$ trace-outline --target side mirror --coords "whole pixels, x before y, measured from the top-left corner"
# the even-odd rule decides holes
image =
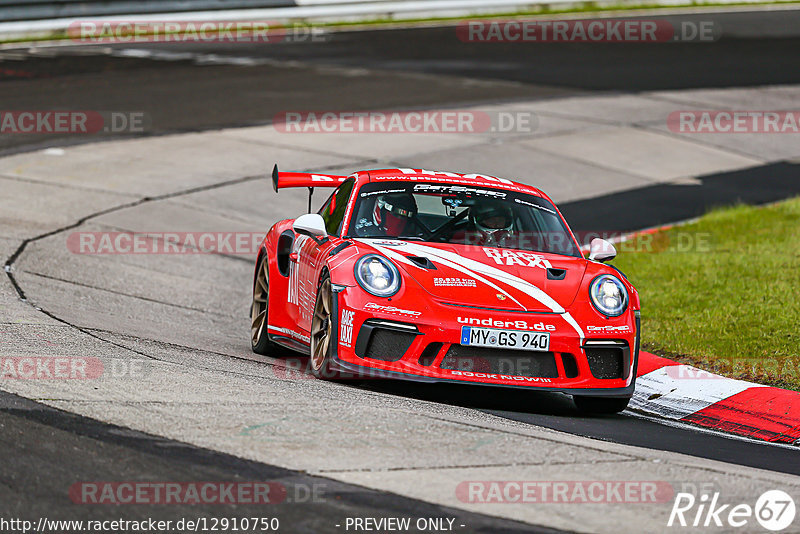
[[[327,237],[327,233],[324,220],[319,214],[314,213],[310,213],[301,216],[296,219],[293,224],[293,229],[296,233],[309,236],[315,239]]]
[[[594,238],[590,244],[590,248],[589,259],[594,261],[605,262],[613,259],[617,256],[617,252],[613,244],[601,238]]]

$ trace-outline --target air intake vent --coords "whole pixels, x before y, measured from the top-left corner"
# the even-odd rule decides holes
[[[428,344],[421,354],[419,358],[419,364],[426,367],[432,365],[436,358],[444,343],[438,342],[434,342]]]
[[[407,258],[418,266],[426,269],[433,270],[437,270],[436,266],[432,262],[429,258],[425,257],[409,256]]]
[[[405,331],[399,327],[381,326],[383,322],[369,320],[363,325],[359,332],[355,347],[356,355],[363,358],[369,358],[383,361],[394,362],[400,360],[409,348],[418,334],[413,327]]]
[[[593,376],[598,379],[614,379],[623,378],[625,368],[623,348],[619,347],[586,347],[585,349],[590,369]]]
[[[329,253],[329,257],[335,256],[336,255],[343,250],[352,244],[351,242],[347,241],[341,243],[332,249]]]
[[[562,353],[561,355],[563,367],[564,367],[565,375],[568,378],[574,378],[578,377],[579,373],[577,362],[573,354],[567,353]]]

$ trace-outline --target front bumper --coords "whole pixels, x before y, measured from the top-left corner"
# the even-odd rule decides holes
[[[382,299],[378,302],[365,299],[357,288],[342,288],[335,299],[336,339],[333,361],[340,369],[356,377],[397,379],[430,382],[454,382],[534,389],[584,395],[625,397],[633,393],[639,349],[639,313],[629,312],[619,318],[608,320],[604,331],[580,332],[564,316],[557,314],[503,311],[464,307],[430,300],[424,307],[415,308],[413,302],[395,303]],[[550,331],[549,352],[489,349],[460,345],[462,327],[469,325],[537,332]]]

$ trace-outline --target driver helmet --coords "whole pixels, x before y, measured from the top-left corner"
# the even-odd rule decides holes
[[[410,194],[400,193],[402,194],[389,194],[379,196],[376,200],[373,214],[374,222],[376,225],[384,229],[387,236],[398,236],[403,234],[411,220],[416,216],[418,209],[414,197]]]
[[[471,215],[475,228],[483,234],[487,243],[497,243],[502,239],[512,230],[513,224],[513,210],[502,202],[492,201],[485,202],[480,202],[471,209]]]

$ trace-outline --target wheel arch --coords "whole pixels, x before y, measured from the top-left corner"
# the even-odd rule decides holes
[[[330,267],[327,263],[322,267],[317,283],[317,291],[321,287],[322,283],[326,277],[330,279],[333,284]]]

